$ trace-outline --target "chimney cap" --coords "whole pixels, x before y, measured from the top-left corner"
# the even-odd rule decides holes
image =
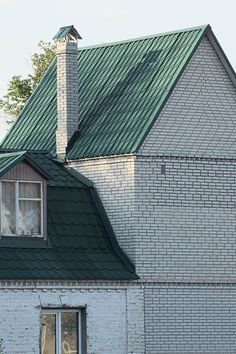
[[[63,39],[70,41],[77,41],[78,39],[82,39],[78,32],[73,25],[71,25],[69,26],[61,27],[54,37],[53,38],[54,40],[58,40]]]

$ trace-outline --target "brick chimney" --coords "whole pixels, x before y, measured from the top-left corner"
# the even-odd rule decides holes
[[[68,26],[66,27],[62,27],[53,38],[56,42],[57,73],[57,119],[56,142],[56,153],[58,158],[64,159],[69,141],[78,128],[78,108],[79,104],[78,99],[78,39],[82,39],[74,26]]]

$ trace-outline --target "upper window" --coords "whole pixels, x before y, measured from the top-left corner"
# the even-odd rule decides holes
[[[22,236],[43,236],[43,209],[42,186],[42,182],[38,182],[14,180],[2,180],[0,183],[0,196],[1,218],[1,235]]]

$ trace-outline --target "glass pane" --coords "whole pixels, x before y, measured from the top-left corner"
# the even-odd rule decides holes
[[[38,183],[37,183],[19,182],[19,198],[40,198],[41,196],[41,185]]]
[[[40,201],[20,200],[19,203],[19,234],[22,235],[28,235],[26,236],[35,235],[40,235],[41,233],[41,203]]]
[[[67,353],[73,354],[77,354],[78,352],[78,342],[78,328],[77,313],[75,312],[62,312],[61,315],[61,350],[62,354],[69,354]]]
[[[56,315],[54,314],[43,314],[41,320],[41,354],[55,354],[56,352]]]
[[[15,183],[13,182],[2,182],[2,234],[4,235],[8,235],[15,234],[16,232],[16,227],[15,196]]]

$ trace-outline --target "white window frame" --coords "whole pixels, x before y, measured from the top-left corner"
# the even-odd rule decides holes
[[[61,314],[65,312],[72,312],[77,314],[77,322],[78,326],[77,331],[77,335],[79,344],[77,349],[77,353],[75,354],[86,354],[82,352],[82,337],[81,322],[82,324],[81,317],[81,309],[56,309],[54,310],[52,309],[42,310],[41,315],[50,314],[56,315],[56,319],[55,323],[56,327],[55,333],[56,338],[56,354],[61,354]],[[41,336],[40,339],[40,353],[42,354],[41,351]],[[41,322],[40,325],[41,327]]]
[[[21,180],[17,179],[18,180],[10,179],[2,179],[0,182],[0,211],[2,208],[2,182],[7,182],[14,183],[15,185],[15,205],[16,221],[15,219],[16,232],[15,234],[11,234],[3,235],[2,228],[2,211],[0,216],[1,218],[1,235],[6,236],[23,236],[19,232],[19,204],[20,200],[31,201],[39,201],[40,203],[40,225],[41,233],[39,234],[35,234],[31,236],[24,235],[26,237],[43,237],[44,233],[43,227],[44,225],[44,218],[43,209],[44,211],[43,185],[42,181]],[[19,198],[19,183],[24,183],[39,184],[40,186],[40,198]]]

